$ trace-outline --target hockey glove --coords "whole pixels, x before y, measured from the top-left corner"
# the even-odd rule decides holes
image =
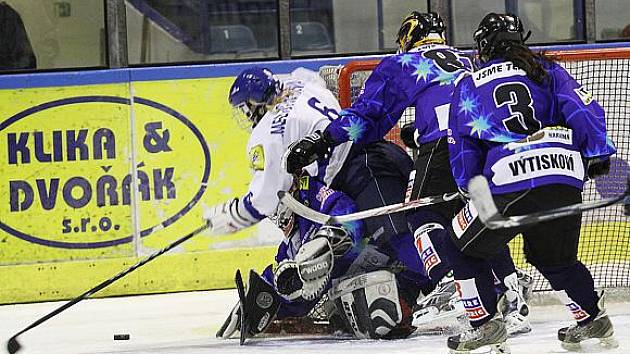
[[[415,124],[413,123],[406,123],[400,130],[400,137],[402,141],[407,148],[413,149],[417,149],[418,147],[414,137],[415,131]]]
[[[610,159],[607,157],[603,158],[597,158],[589,159],[588,161],[587,174],[590,179],[593,179],[599,176],[607,175],[610,170]]]
[[[303,168],[309,165],[319,159],[325,159],[329,157],[331,153],[332,145],[330,138],[326,134],[316,130],[315,132],[290,145],[283,158],[282,164],[284,169],[291,174],[299,172]]]
[[[250,226],[254,224],[254,222],[241,216],[238,211],[239,198],[235,198],[219,205],[212,206],[204,212],[203,217],[210,225],[209,229],[212,234],[216,235],[233,233]]]
[[[284,298],[291,301],[298,299],[301,296],[302,292],[303,283],[299,276],[297,263],[292,260],[285,260],[280,262],[274,274],[274,285],[278,293]]]

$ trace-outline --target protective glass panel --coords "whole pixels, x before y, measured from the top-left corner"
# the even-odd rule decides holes
[[[596,28],[596,40],[617,40],[621,39],[626,40],[630,40],[630,19],[627,14],[630,14],[630,2],[626,0],[599,0],[595,2]]]
[[[581,13],[576,13],[573,0],[556,0],[552,1],[542,0],[516,1],[494,0],[481,0],[477,1],[461,0],[452,0],[451,3],[453,15],[452,22],[454,38],[454,45],[461,46],[473,46],[473,40],[472,35],[485,15],[491,12],[502,13],[516,13],[523,22],[526,34],[530,29],[533,33],[527,43],[549,43],[584,39],[583,17]],[[577,17],[581,21],[575,21]]]
[[[505,12],[505,0],[480,0],[476,1],[460,0],[452,0],[451,3],[453,16],[451,23],[453,36],[451,45],[460,46],[472,46],[473,42],[473,33],[477,28],[482,18],[488,13],[492,12],[501,13]]]
[[[328,0],[296,0],[290,2],[292,56],[296,56],[330,54],[383,52],[396,50],[395,38],[402,20],[409,12],[414,11],[424,12],[428,11],[428,1],[408,0],[366,0],[356,1]]]
[[[19,70],[50,69],[106,66],[106,42],[103,0],[69,0],[51,1],[29,0],[6,0],[0,4],[0,70]]]
[[[252,59],[278,58],[278,4],[276,0],[258,0],[254,1],[240,0],[126,0],[129,60],[130,64],[206,61],[222,61]]]
[[[518,1],[518,15],[523,22],[526,34],[530,29],[533,33],[527,43],[549,43],[584,39],[584,32],[583,23],[581,15],[574,12],[574,0],[556,0],[552,1],[542,0]],[[576,21],[576,16],[580,16],[580,21]]]

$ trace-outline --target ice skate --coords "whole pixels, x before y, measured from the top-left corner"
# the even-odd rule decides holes
[[[463,316],[465,312],[461,299],[457,296],[454,279],[446,275],[433,291],[416,304],[414,308],[412,325],[417,327],[423,324],[433,321],[446,318]]]
[[[507,341],[507,331],[503,320],[499,312],[491,320],[476,328],[469,328],[462,333],[448,338],[447,344],[451,354],[467,354],[473,351],[478,352],[482,351],[486,353],[503,354],[509,354],[510,350]]]
[[[575,352],[584,351],[584,345],[591,345],[592,340],[597,340],[596,344],[602,349],[612,349],[618,347],[618,343],[613,336],[614,332],[612,324],[606,313],[604,306],[604,295],[602,293],[598,302],[598,307],[600,311],[594,320],[582,326],[575,324],[571,326],[562,328],[558,332],[558,338],[561,342],[561,346],[566,350]]]
[[[513,290],[509,290],[500,298],[497,306],[499,310],[503,315],[504,320],[508,336],[512,336],[520,334],[531,332],[531,326],[528,318],[529,312],[529,308],[520,294]]]

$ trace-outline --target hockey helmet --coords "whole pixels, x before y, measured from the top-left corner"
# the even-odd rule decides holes
[[[298,227],[296,220],[296,217],[292,210],[285,205],[281,203],[279,203],[274,213],[269,217],[270,221],[276,225],[283,233],[285,237],[290,238],[290,237]]]
[[[443,20],[438,13],[434,12],[422,13],[413,11],[404,19],[399,29],[396,41],[399,48],[399,53],[404,53],[422,44],[429,43],[445,43],[444,35],[445,27]]]
[[[248,128],[255,126],[262,118],[267,111],[267,105],[271,104],[276,96],[281,92],[281,85],[279,81],[274,78],[273,74],[269,69],[258,67],[253,67],[243,71],[238,75],[230,89],[228,101],[234,109],[233,116],[237,121],[241,127]]]
[[[486,62],[495,56],[498,44],[503,42],[510,41],[522,44],[525,42],[531,33],[530,31],[524,39],[523,34],[523,26],[521,20],[515,15],[505,14],[490,13],[483,18],[473,36],[479,55],[481,61]]]

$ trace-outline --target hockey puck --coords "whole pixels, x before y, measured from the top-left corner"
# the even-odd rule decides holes
[[[128,334],[114,334],[114,340],[128,340],[130,339],[130,335]]]

